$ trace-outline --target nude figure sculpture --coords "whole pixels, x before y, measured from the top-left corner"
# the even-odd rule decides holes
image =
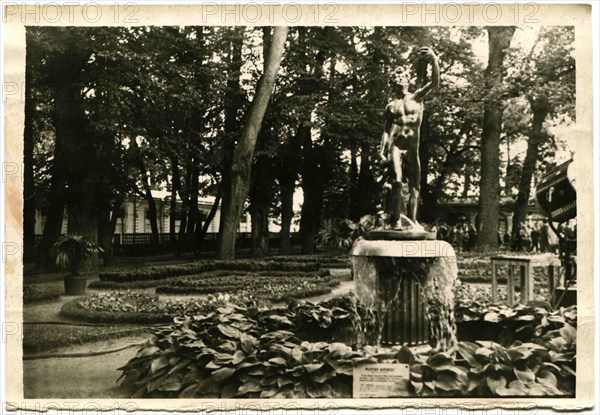
[[[427,66],[431,65],[432,69],[431,80],[411,94],[408,90],[408,80],[403,80],[400,96],[387,105],[385,111],[385,124],[380,147],[380,158],[387,167],[386,180],[384,187],[383,209],[387,227],[402,230],[407,229],[402,224],[402,217],[408,217],[413,223],[418,225],[416,220],[419,201],[420,185],[420,167],[419,152],[420,130],[423,112],[423,102],[426,95],[438,87],[440,78],[438,58],[430,48],[421,48],[418,52],[418,78],[425,77],[427,72]],[[407,206],[402,193],[403,169],[403,163],[409,190],[409,198]],[[422,82],[423,78],[417,81]]]

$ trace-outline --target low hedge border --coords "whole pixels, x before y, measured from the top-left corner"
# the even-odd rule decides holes
[[[87,287],[97,289],[139,289],[156,287],[175,282],[183,278],[192,278],[196,277],[205,279],[228,275],[237,276],[257,275],[280,276],[289,276],[290,278],[303,277],[326,277],[332,274],[328,269],[322,269],[317,271],[308,271],[306,272],[298,271],[232,271],[222,270],[208,271],[194,275],[190,275],[162,278],[164,279],[156,279],[124,282],[108,281],[93,281]]]
[[[351,264],[349,258],[346,256],[334,256],[312,255],[305,255],[301,256],[277,256],[268,258],[270,261],[281,262],[314,263],[318,263],[323,268],[350,268]]]
[[[198,288],[207,287],[222,288],[227,287],[230,291],[231,288],[248,289],[259,287],[260,289],[272,285],[295,285],[307,283],[322,284],[339,283],[339,279],[328,275],[305,274],[299,275],[276,275],[269,274],[263,275],[252,273],[242,275],[235,275],[227,274],[219,276],[212,276],[208,278],[197,278],[193,276],[182,277],[164,286],[191,287]]]
[[[230,292],[234,292],[240,287],[231,287],[231,291],[227,289],[230,287],[189,287],[167,286],[159,286],[156,290],[157,294],[197,295],[204,294],[210,294]],[[268,295],[262,296],[259,298],[274,302],[280,302],[287,301],[291,299],[300,299],[331,293],[331,287],[339,284],[337,281],[335,284],[294,292],[288,292],[280,294]]]
[[[37,286],[28,285],[24,285],[23,290],[23,303],[26,304],[41,302],[54,301],[60,298],[60,291],[56,289],[50,289]]]
[[[303,292],[293,292],[284,294],[276,295],[269,297],[269,300],[275,302],[286,302],[293,299],[299,299],[317,296],[327,294],[332,291],[330,287],[317,287],[317,288],[306,290],[301,291]]]
[[[61,315],[77,320],[98,323],[104,323],[127,324],[125,323],[142,324],[171,323],[174,317],[165,313],[161,314],[155,313],[123,312],[88,310],[78,306],[77,303],[80,299],[74,299],[64,304],[61,309]]]
[[[171,277],[202,273],[204,272],[217,270],[240,271],[286,271],[315,272],[320,269],[320,264],[311,262],[306,262],[302,263],[296,262],[290,263],[271,261],[205,261],[188,264],[180,265],[172,265],[133,270],[122,270],[105,272],[99,273],[100,281],[127,282],[145,280],[157,280]]]
[[[50,331],[47,327],[42,328],[29,325],[25,325],[23,335],[23,351],[27,353],[37,353],[70,346],[106,340],[121,338],[129,336],[143,334],[147,327],[141,326],[122,326],[116,325],[107,327],[105,326],[99,328],[91,327],[54,327]]]

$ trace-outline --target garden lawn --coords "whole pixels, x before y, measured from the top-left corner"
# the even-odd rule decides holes
[[[23,350],[25,354],[37,353],[61,348],[71,346],[81,345],[111,339],[116,339],[133,335],[142,335],[147,333],[147,327],[136,325],[115,325],[95,327],[91,326],[61,325],[37,324],[25,324],[23,332]]]
[[[63,398],[67,399],[80,398],[128,398],[130,394],[118,386],[116,382],[120,374],[116,369],[124,364],[136,355],[137,348],[133,347],[118,352],[95,356],[75,358],[55,358],[35,360],[27,360],[23,362],[23,377],[25,398]],[[106,340],[89,345],[90,344],[73,346],[54,351],[53,353],[84,353],[107,350],[116,349],[128,344],[138,344],[150,336],[131,336],[124,338]]]
[[[112,339],[142,333],[146,330],[145,326],[120,325],[100,326],[96,327],[90,326],[78,326],[79,320],[71,318],[60,312],[65,303],[84,299],[86,296],[75,297],[62,295],[57,298],[56,293],[64,294],[64,289],[62,281],[26,285],[25,289],[34,295],[41,293],[42,297],[49,293],[51,299],[42,301],[25,302],[23,309],[23,348],[25,354],[46,351],[58,348],[96,342],[102,340]],[[66,323],[68,324],[37,324],[48,322]],[[99,323],[94,320],[90,323]],[[89,295],[94,293],[90,290]]]

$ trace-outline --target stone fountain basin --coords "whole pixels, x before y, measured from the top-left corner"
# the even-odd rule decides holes
[[[356,283],[356,295],[366,307],[376,310],[379,316],[378,329],[373,333],[368,333],[365,340],[372,344],[416,346],[428,343],[444,349],[449,349],[456,341],[456,329],[453,313],[453,293],[452,288],[457,278],[457,270],[455,252],[448,242],[436,240],[407,240],[395,239],[379,240],[363,239],[355,242],[350,252],[353,277]],[[390,236],[400,238],[398,231],[390,231]]]
[[[363,239],[355,242],[350,251],[350,256],[386,257],[439,258],[455,258],[455,253],[453,248],[448,242],[437,240],[370,240]]]

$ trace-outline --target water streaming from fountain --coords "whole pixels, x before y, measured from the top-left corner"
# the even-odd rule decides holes
[[[365,306],[374,310],[377,317],[376,332],[361,336],[373,345],[390,344],[401,344],[412,345],[428,343],[437,351],[451,351],[456,345],[456,326],[454,318],[454,298],[453,289],[457,280],[457,268],[453,248],[443,241],[376,241],[362,240],[356,242],[351,253],[351,260],[357,295]]]

